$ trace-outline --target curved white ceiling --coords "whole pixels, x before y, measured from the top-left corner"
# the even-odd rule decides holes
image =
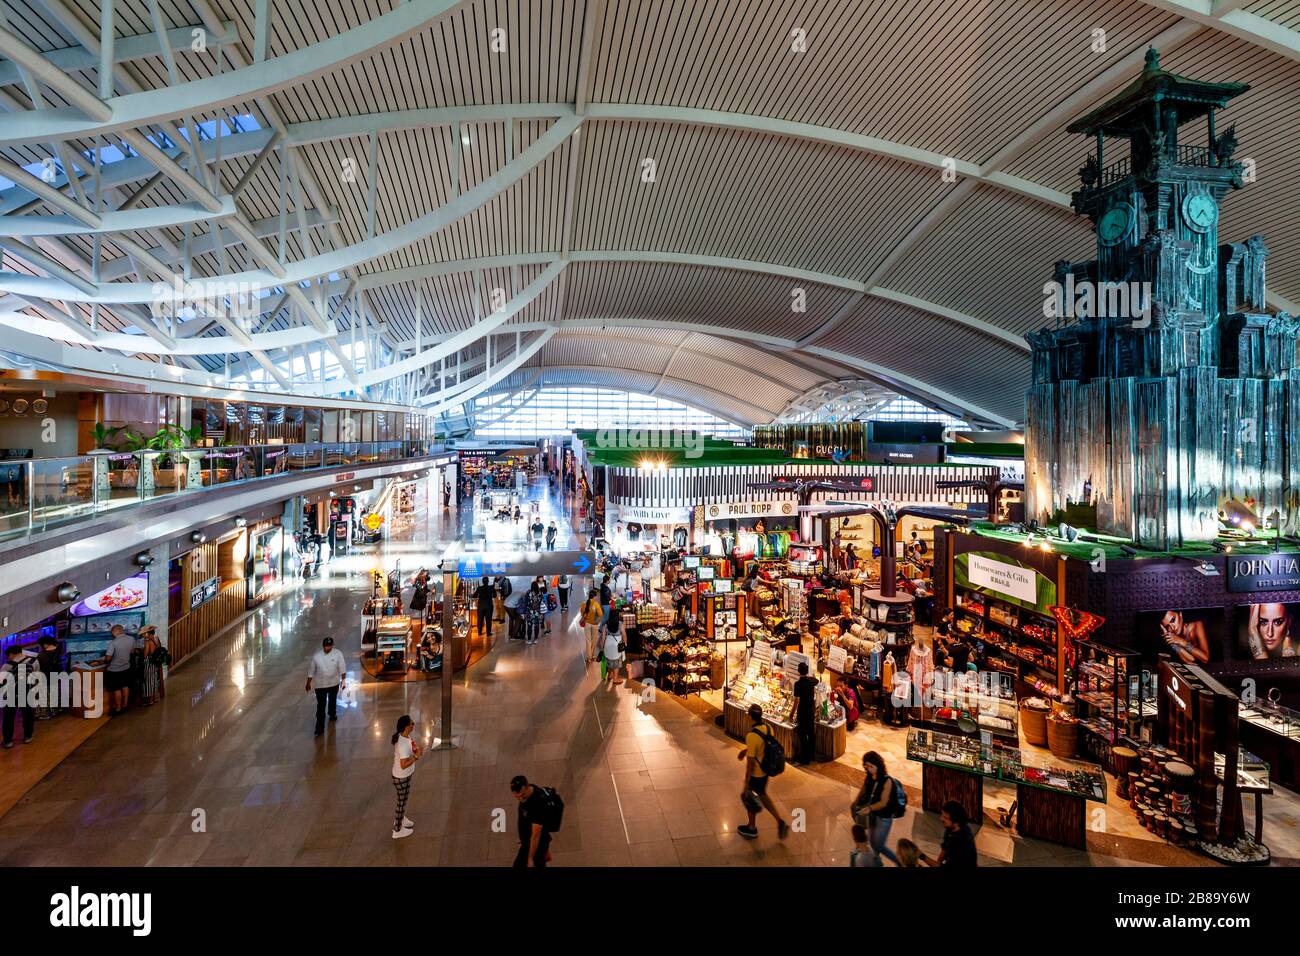
[[[1023,335],[1041,323],[1042,285],[1057,260],[1089,257],[1091,233],[1067,206],[1087,145],[1063,128],[1136,75],[1148,44],[1160,46],[1164,66],[1192,77],[1252,84],[1219,121],[1237,124],[1239,155],[1255,160],[1256,181],[1224,204],[1221,240],[1266,235],[1271,301],[1283,309],[1300,299],[1300,168],[1292,160],[1300,114],[1300,13],[1289,3],[1211,4],[1193,0],[1071,0],[1028,6],[1015,0],[790,0],[490,0],[321,4],[313,0],[177,0],[116,0],[112,50],[102,48],[97,5],[83,0],[2,0],[0,30],[0,170],[17,184],[0,192],[0,338],[49,337],[70,367],[94,351],[167,364],[177,377],[250,370],[272,390],[372,396],[440,409],[472,392],[509,388],[529,373],[620,377],[748,424],[778,417],[821,386],[857,379],[986,424],[1019,421],[1030,368]],[[190,292],[256,295],[250,315],[151,320],[161,285],[179,279]],[[191,132],[233,116],[242,118],[217,140]],[[99,143],[115,149],[96,178],[90,158]],[[359,346],[374,359],[356,367]]]

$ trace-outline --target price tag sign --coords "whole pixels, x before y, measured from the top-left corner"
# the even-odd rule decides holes
[[[773,650],[772,645],[764,641],[757,641],[752,648],[752,654],[754,658],[765,664],[771,664]]]
[[[831,646],[829,649],[827,667],[831,670],[841,674],[845,673],[848,669],[846,648],[838,646]]]
[[[799,664],[807,664],[811,674],[812,669],[812,661],[805,653],[792,651],[786,653],[784,661],[783,671],[785,675],[789,677],[793,680],[798,680],[799,676]]]

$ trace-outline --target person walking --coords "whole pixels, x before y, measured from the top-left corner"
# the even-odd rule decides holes
[[[3,732],[3,748],[10,749],[14,746],[15,721],[21,710],[24,743],[30,743],[33,739],[36,720],[35,709],[30,703],[33,679],[39,679],[40,667],[36,658],[28,655],[16,644],[11,644],[5,650],[5,662],[0,668],[8,685],[4,692],[5,701],[0,706],[0,726]]]
[[[310,664],[306,685],[306,692],[316,691],[316,713],[314,735],[318,737],[324,733],[326,713],[332,723],[337,720],[336,706],[338,693],[346,684],[346,661],[341,652],[335,650],[333,637],[327,635],[322,642],[322,649],[314,654]]]
[[[480,579],[480,583],[475,591],[476,613],[479,635],[485,637],[490,633],[496,590],[486,576]]]
[[[757,814],[759,809],[766,809],[777,822],[778,838],[784,840],[789,831],[789,826],[780,814],[767,790],[770,776],[783,770],[783,765],[778,769],[779,745],[765,721],[761,706],[753,703],[747,712],[752,726],[745,739],[745,747],[738,753],[738,759],[744,763],[745,771],[741,794],[741,801],[748,815],[747,823],[738,827],[736,832],[749,839],[758,837]]]
[[[600,637],[601,624],[604,618],[604,612],[600,604],[598,589],[593,587],[589,591],[588,596],[580,610],[580,615],[586,640],[586,650],[585,659],[588,664],[596,661],[596,653],[597,643]]]
[[[449,511],[451,498],[451,486],[449,482],[444,482],[443,491],[443,508],[444,512]]]
[[[545,531],[546,549],[549,551],[555,551],[555,544],[558,532],[558,528],[555,521],[551,520]]]
[[[391,772],[396,794],[396,806],[392,831],[392,839],[400,839],[411,835],[415,823],[404,815],[408,800],[415,764],[422,755],[422,749],[412,736],[415,725],[413,719],[408,715],[403,715],[398,718],[392,740],[394,751],[394,758]]]
[[[640,570],[641,586],[645,601],[650,602],[653,600],[652,588],[654,579],[656,575],[653,556],[647,554],[643,559]]]
[[[617,614],[611,614],[607,622],[607,630],[604,645],[604,652],[606,664],[606,678],[612,686],[624,683],[622,676],[618,676],[623,663],[625,648],[622,638],[620,623]]]
[[[532,535],[534,550],[541,550],[542,539],[545,528],[538,516],[533,522],[530,529]]]
[[[549,849],[555,825],[553,805],[559,798],[553,791],[530,783],[524,775],[517,775],[511,780],[510,788],[518,802],[518,823],[519,847],[513,866],[517,868],[546,867],[550,859]]]
[[[105,656],[100,662],[105,665],[104,687],[107,697],[109,716],[126,711],[129,699],[131,655],[134,649],[134,639],[127,634],[123,625],[114,625],[111,629],[111,635]]]
[[[540,635],[543,618],[543,606],[544,596],[535,580],[529,589],[520,600],[520,609],[524,619],[526,644],[531,645],[536,644]]]
[[[809,665],[802,661],[798,666],[799,677],[794,683],[793,692],[796,702],[796,726],[797,748],[794,763],[807,766],[813,762],[815,755],[815,694],[818,683],[817,679],[809,676]]]
[[[866,777],[857,797],[851,806],[854,821],[867,829],[871,849],[876,856],[872,866],[881,866],[879,856],[884,856],[896,865],[901,865],[896,855],[887,845],[888,836],[894,819],[902,814],[900,807],[905,807],[905,802],[900,802],[901,785],[888,774],[882,757],[874,750],[863,755],[862,764]]]
[[[561,611],[567,612],[569,608],[569,599],[571,588],[571,583],[568,574],[561,574],[556,581],[556,587]]]
[[[945,831],[939,856],[936,860],[923,853],[919,857],[921,862],[930,867],[964,869],[977,867],[977,856],[974,838],[969,825],[969,818],[964,807],[959,803],[951,800],[943,804],[940,819]]]

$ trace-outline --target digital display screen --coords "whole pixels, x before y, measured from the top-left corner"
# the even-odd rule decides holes
[[[70,610],[71,617],[82,617],[142,608],[146,607],[148,602],[148,572],[141,572],[76,603]]]

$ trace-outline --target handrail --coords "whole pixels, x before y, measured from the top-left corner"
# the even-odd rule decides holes
[[[0,460],[0,541],[27,535],[170,496],[191,494],[219,487],[253,482],[284,475],[429,457],[438,454],[444,447],[429,440],[365,441],[198,447],[167,451],[104,452],[66,458]]]

